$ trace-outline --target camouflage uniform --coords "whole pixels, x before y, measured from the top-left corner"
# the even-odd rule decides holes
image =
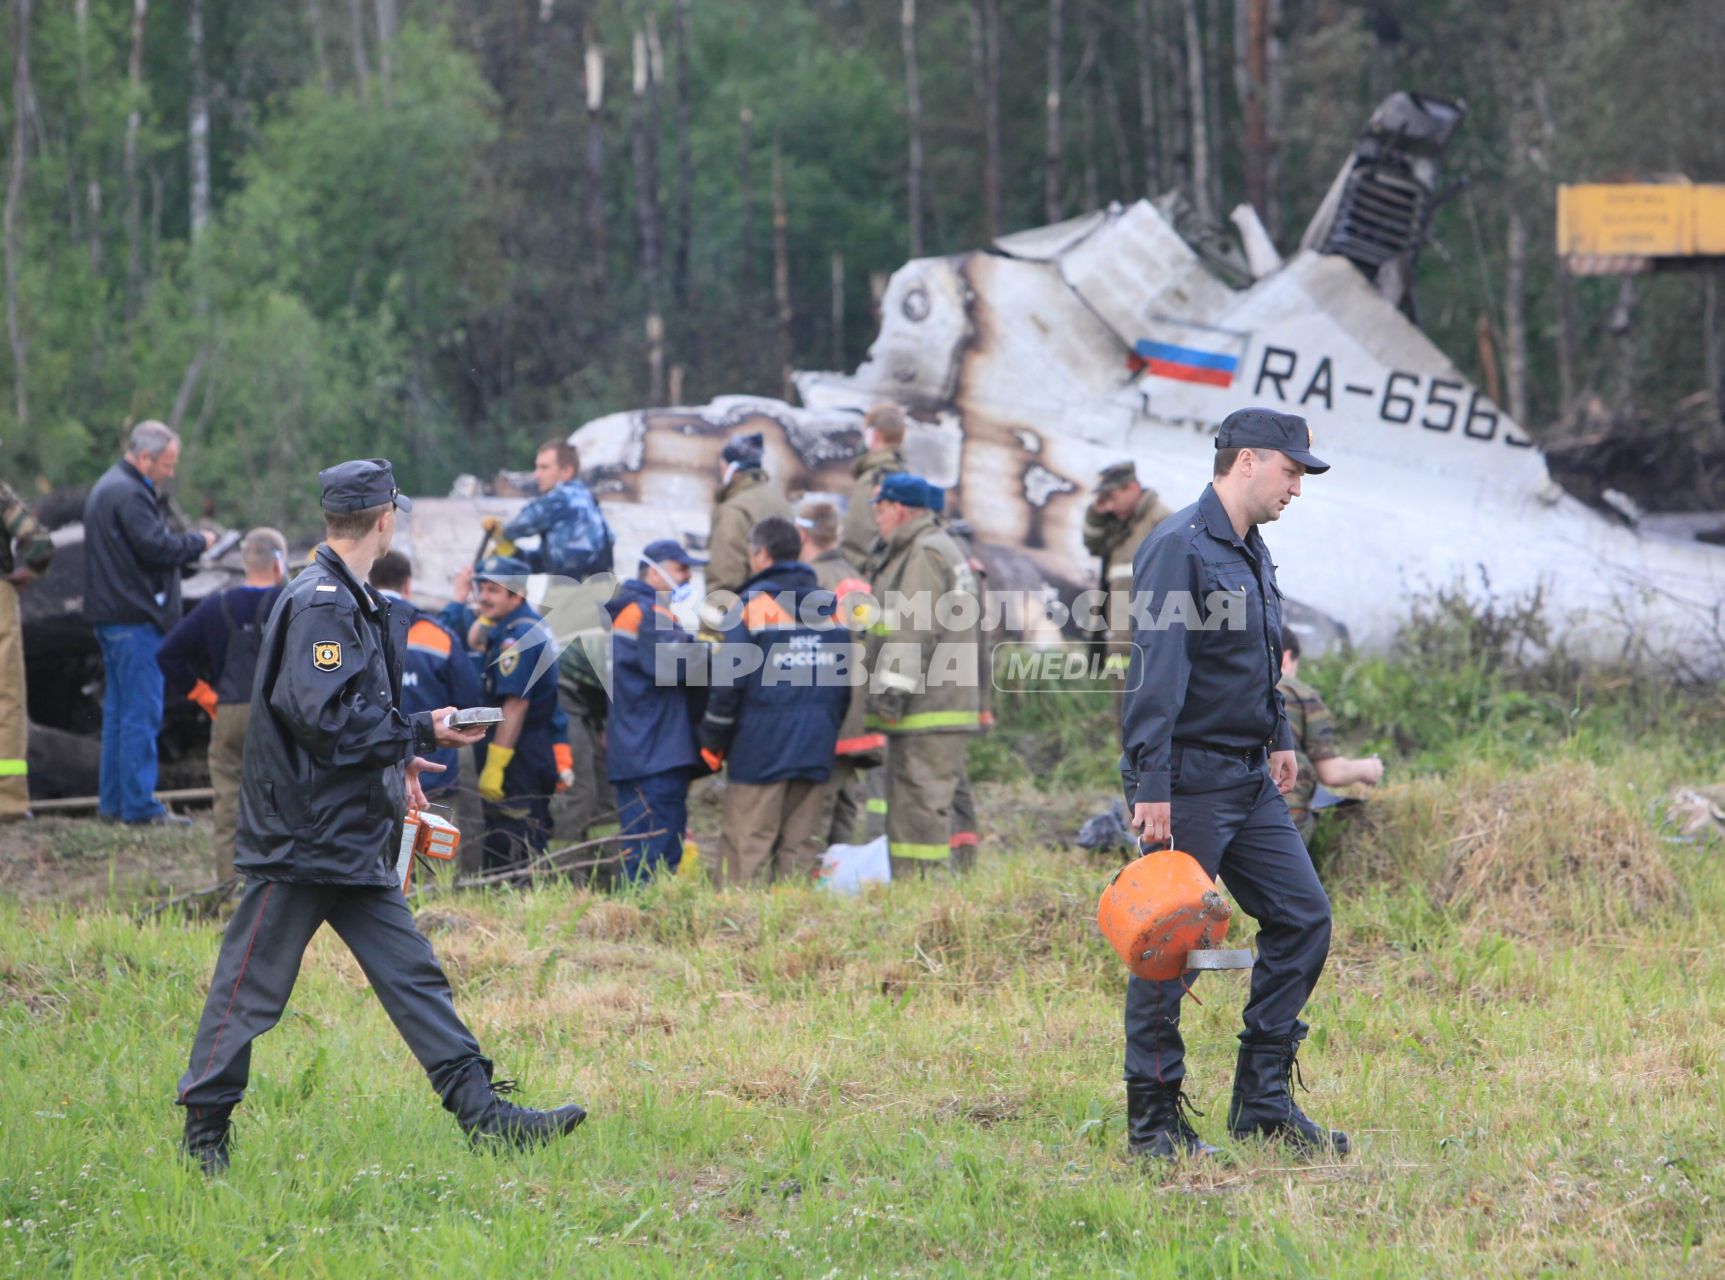
[[[1315,829],[1316,819],[1310,807],[1318,782],[1315,764],[1341,755],[1335,746],[1333,721],[1317,690],[1303,681],[1284,674],[1278,684],[1296,747],[1297,779],[1294,787],[1286,796],[1289,812],[1302,839],[1309,841]]]
[[[739,469],[719,492],[712,515],[705,584],[708,593],[722,590],[737,592],[750,577],[748,533],[760,521],[773,515],[792,520],[794,513],[780,486],[759,465]]]
[[[1101,559],[1101,589],[1109,593],[1107,641],[1124,643],[1132,640],[1132,630],[1127,603],[1130,597],[1134,557],[1139,545],[1172,512],[1153,490],[1144,489],[1129,521],[1087,510],[1082,531],[1086,549]]]
[[[23,817],[28,811],[27,720],[24,651],[18,591],[12,583],[0,580],[0,822]],[[46,530],[34,518],[25,504],[9,486],[0,481],[0,521],[4,522],[5,536],[0,539],[0,579],[14,571],[13,543],[17,542],[17,558],[38,575],[47,570],[54,548]]]
[[[581,579],[612,568],[612,533],[590,488],[578,479],[570,479],[533,499],[504,527],[496,548],[499,555],[515,555],[527,561],[535,573],[546,573]],[[536,533],[542,541],[537,550],[520,550],[512,544]]]

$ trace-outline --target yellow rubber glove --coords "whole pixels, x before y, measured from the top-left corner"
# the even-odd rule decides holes
[[[493,549],[498,556],[512,557],[516,555],[517,549],[516,544],[511,540],[498,534],[493,541]]]
[[[479,779],[478,790],[482,800],[494,803],[503,799],[505,771],[515,755],[515,750],[493,744],[487,748],[486,762]]]

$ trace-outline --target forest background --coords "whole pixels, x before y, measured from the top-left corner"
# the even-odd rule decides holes
[[[1465,185],[1440,207],[1419,277],[1421,320],[1442,348],[1549,447],[1585,437],[1653,438],[1686,415],[1717,436],[1721,341],[1716,280],[1707,272],[1572,282],[1552,249],[1557,183],[1680,173],[1698,181],[1725,176],[1725,137],[1716,124],[1725,29],[1711,0],[1380,0],[507,0],[3,0],[0,119],[6,341],[0,352],[0,472],[34,492],[89,481],[113,458],[127,423],[169,417],[189,439],[180,492],[218,519],[290,523],[310,495],[310,459],[389,454],[410,491],[444,492],[455,473],[526,465],[534,444],[608,410],[734,393],[783,394],[787,367],[853,367],[875,334],[874,301],[888,273],[911,256],[964,251],[999,234],[1142,196],[1177,190],[1215,222],[1248,199],[1289,252],[1376,102],[1398,87],[1464,98],[1470,111],[1446,165]]]

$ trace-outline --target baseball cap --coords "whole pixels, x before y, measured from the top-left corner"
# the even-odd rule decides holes
[[[1318,474],[1329,470],[1329,465],[1311,453],[1312,433],[1305,419],[1299,416],[1264,408],[1246,408],[1230,413],[1221,424],[1216,439],[1216,448],[1263,448],[1277,450],[1305,466],[1309,473]]]
[[[687,549],[676,539],[661,539],[649,543],[642,551],[642,560],[663,563],[677,563],[691,567],[707,564],[709,559]]]
[[[396,486],[390,462],[386,459],[376,458],[343,462],[320,471],[319,477],[322,488],[321,505],[324,511],[339,514],[361,511],[391,503],[404,513],[412,510],[411,500],[402,494]]]

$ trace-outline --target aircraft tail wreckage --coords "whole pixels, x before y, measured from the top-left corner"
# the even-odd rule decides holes
[[[801,407],[754,397],[724,397],[702,407],[635,410],[590,421],[571,436],[618,532],[620,568],[652,537],[704,535],[724,440],[740,429],[767,434],[767,469],[790,491],[847,496],[865,410],[882,400],[900,403],[913,419],[905,450],[913,467],[949,490],[949,506],[969,521],[996,588],[1048,583],[1067,593],[1094,586],[1095,564],[1081,546],[1082,517],[1098,471],[1123,457],[1135,460],[1141,479],[1177,508],[1196,498],[1210,478],[1214,429],[1231,410],[1255,403],[1302,413],[1331,472],[1307,481],[1305,495],[1269,533],[1294,625],[1319,644],[1341,633],[1367,647],[1384,645],[1407,614],[1409,596],[1465,581],[1502,599],[1540,591],[1556,632],[1602,656],[1675,659],[1695,671],[1719,671],[1725,551],[1629,528],[1563,492],[1528,434],[1455,367],[1412,320],[1411,268],[1438,200],[1438,156],[1464,113],[1459,103],[1400,93],[1381,104],[1294,256],[1283,263],[1249,209],[1236,211],[1244,253],[1207,228],[1190,228],[1179,200],[1141,201],[1007,236],[972,252],[909,262],[890,277],[877,339],[856,371],[797,374]],[[415,510],[417,556],[453,512]],[[449,569],[466,553],[467,525],[457,525]]]

